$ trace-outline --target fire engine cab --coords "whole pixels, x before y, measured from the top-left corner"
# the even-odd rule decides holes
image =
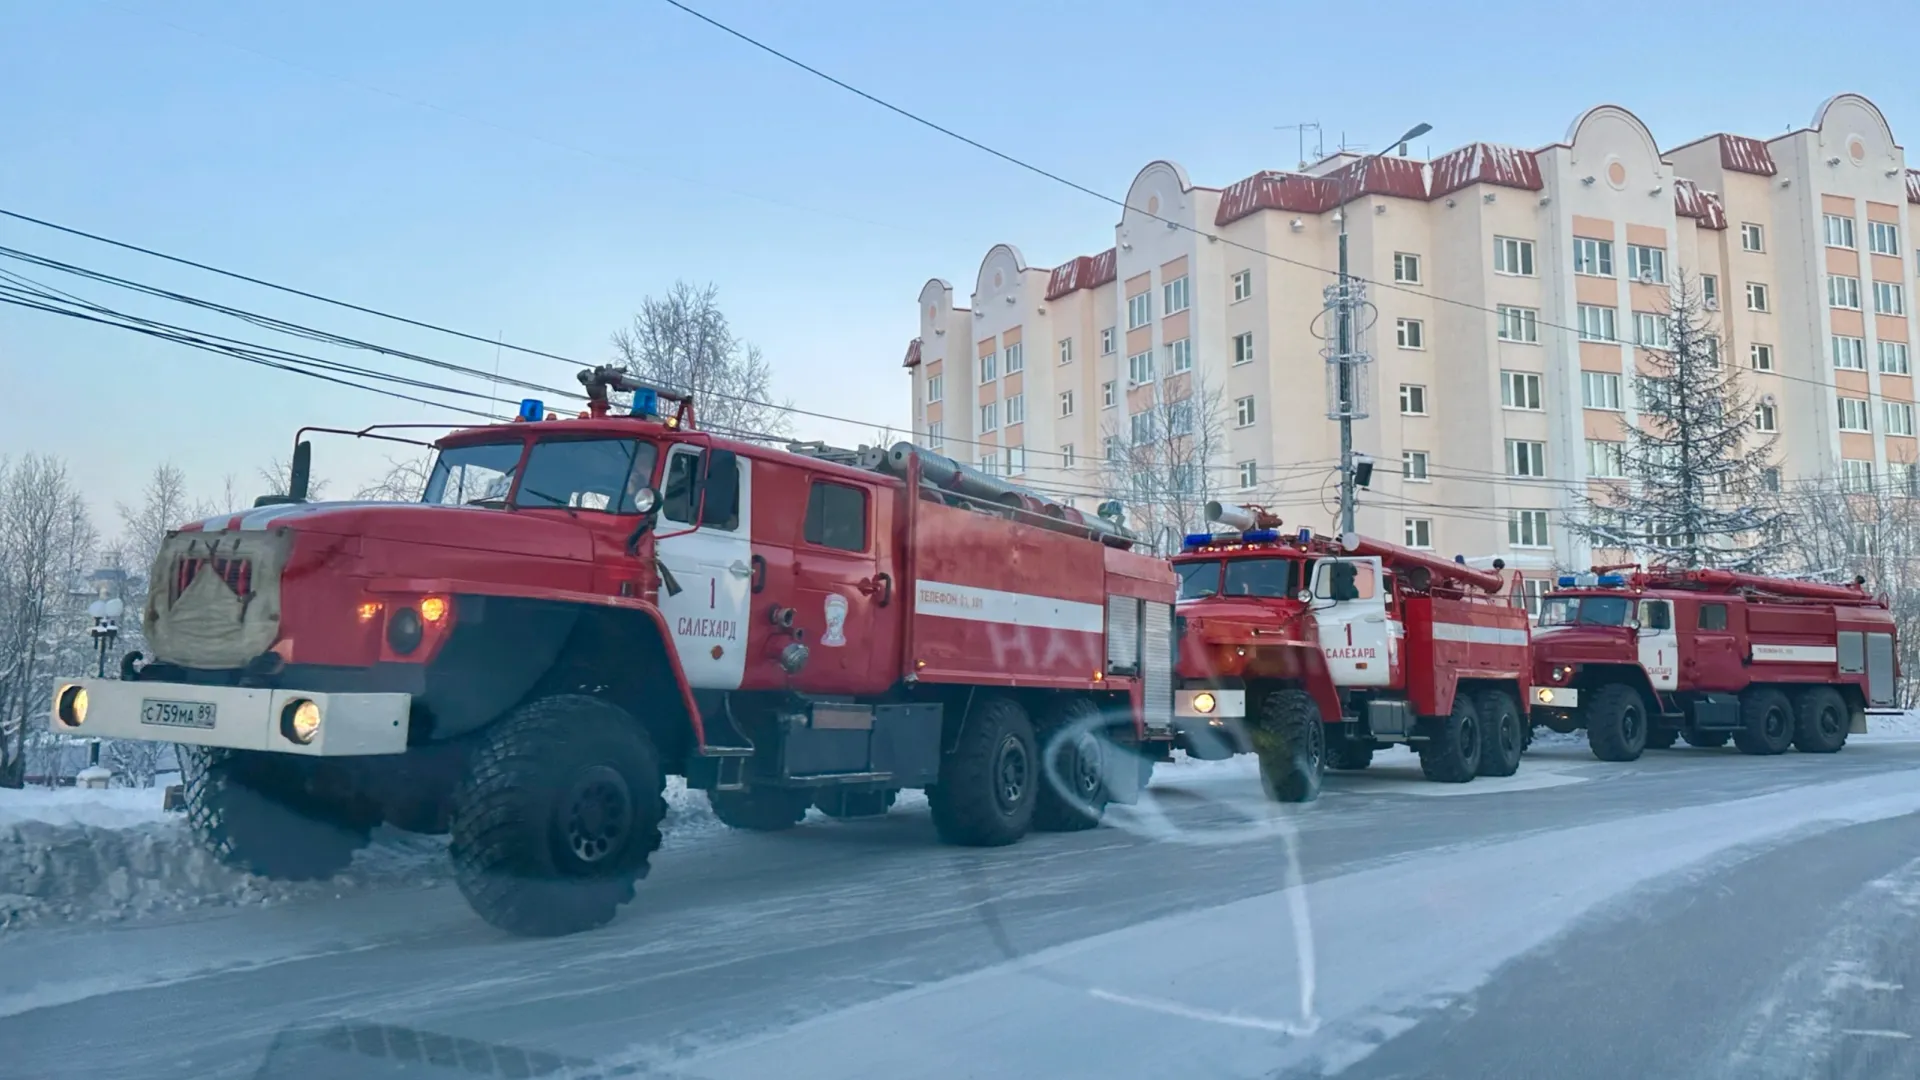
[[[1284,532],[1280,519],[1262,509],[1210,503],[1206,513],[1226,531],[1190,535],[1173,563],[1181,581],[1176,740],[1197,757],[1214,758],[1250,751],[1257,754],[1271,796],[1287,802],[1314,799],[1325,768],[1365,769],[1376,749],[1406,743],[1418,751],[1426,777],[1459,784],[1480,775],[1506,776],[1516,772],[1529,728],[1522,711],[1531,681],[1527,612],[1503,596],[1499,569],[1481,570],[1422,551],[1349,534],[1337,540],[1303,530]]]
[[[1091,828],[1110,800],[1133,800],[1171,742],[1173,575],[1165,561],[1134,551],[1126,530],[907,443],[846,452],[813,445],[780,449],[699,430],[691,400],[605,367],[582,372],[589,408],[564,420],[529,400],[517,422],[457,431],[440,439],[421,503],[305,503],[306,442],[296,440],[294,492],[169,533],[153,566],[144,629],[153,656],[128,655],[117,679],[76,680],[56,692],[56,731],[188,744],[188,817],[210,848],[229,863],[269,877],[325,878],[342,869],[376,824],[447,834],[459,887],[484,919],[518,934],[559,934],[603,924],[632,896],[661,840],[665,776],[682,774],[732,827],[790,829],[813,808],[835,818],[884,814],[900,789],[926,788],[938,835],[964,845],[1011,844],[1030,829]]]
[[[1867,709],[1896,704],[1896,632],[1887,604],[1855,584],[1833,585],[1709,569],[1605,567],[1561,578],[1545,599],[1534,639],[1534,720],[1563,734],[1585,728],[1593,754],[1604,761],[1634,761],[1645,748],[1666,749],[1681,738],[1694,747],[1721,747],[1731,740],[1746,754],[1779,754],[1792,746],[1809,753],[1834,753],[1844,746],[1848,734],[1865,732]]]

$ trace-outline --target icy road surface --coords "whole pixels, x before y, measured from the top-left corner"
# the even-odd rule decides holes
[[[1732,751],[1657,751],[1628,766],[1596,763],[1578,742],[1535,746],[1517,777],[1456,787],[1422,783],[1410,755],[1395,751],[1364,775],[1335,775],[1318,805],[1274,809],[1261,801],[1249,761],[1162,768],[1150,804],[1092,833],[1034,836],[1013,848],[979,851],[936,846],[922,802],[865,823],[811,823],[784,835],[708,834],[664,852],[637,902],[606,930],[551,942],[509,939],[480,924],[448,886],[362,888],[243,910],[203,910],[110,926],[41,926],[0,936],[0,1077],[254,1077],[665,1076],[686,1078],[1149,1077],[1866,1077],[1920,1074],[1920,743],[1865,737],[1834,757],[1749,758]]]

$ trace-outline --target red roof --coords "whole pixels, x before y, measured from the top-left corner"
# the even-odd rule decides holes
[[[922,338],[916,337],[909,342],[902,367],[912,368],[919,365],[921,361]]]
[[[1117,275],[1117,260],[1116,249],[1110,248],[1097,255],[1079,257],[1053,269],[1045,296],[1046,300],[1054,300],[1080,289],[1088,289],[1114,281]]]
[[[1434,159],[1429,198],[1440,198],[1478,182],[1532,191],[1542,191],[1544,183],[1538,161],[1534,153],[1516,148],[1475,142]]]
[[[1910,203],[1920,204],[1920,170],[1909,169],[1906,174],[1906,183],[1907,197]]]
[[[1766,142],[1753,138],[1723,133],[1717,136],[1719,140],[1722,165],[1724,169],[1766,176],[1776,175],[1777,168]]]
[[[1333,209],[1347,199],[1363,195],[1383,195],[1422,200],[1428,199],[1424,162],[1406,158],[1384,157],[1355,161],[1322,176],[1266,170],[1232,185],[1223,192],[1216,214],[1215,226],[1222,226],[1265,208],[1300,213],[1320,213]]]
[[[1694,218],[1701,228],[1724,229],[1726,225],[1724,206],[1718,194],[1700,190],[1694,181],[1677,177],[1674,181],[1674,203],[1676,215]]]

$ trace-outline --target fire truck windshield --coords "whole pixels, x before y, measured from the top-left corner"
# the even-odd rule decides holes
[[[620,513],[635,513],[635,494],[650,483],[658,451],[653,444],[631,439],[553,439],[536,443],[526,458],[523,474],[515,485],[521,450],[519,442],[458,447],[444,451],[436,462],[422,501],[446,505],[506,506],[510,494],[515,507],[560,507]]]
[[[1299,587],[1299,564],[1297,560],[1280,558],[1252,558],[1228,560],[1210,560],[1181,563],[1177,567],[1181,580],[1179,599],[1188,600],[1220,595],[1282,598],[1292,596]]]
[[[1621,626],[1626,624],[1631,608],[1631,600],[1623,596],[1556,596],[1547,598],[1543,605],[1539,621],[1540,626],[1592,625],[1609,626]]]

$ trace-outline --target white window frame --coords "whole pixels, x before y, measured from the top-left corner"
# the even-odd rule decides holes
[[[1747,308],[1751,311],[1760,312],[1770,312],[1770,291],[1766,283],[1750,281],[1746,283]]]
[[[1830,337],[1830,353],[1832,365],[1835,370],[1845,370],[1866,371],[1865,342],[1863,338],[1836,334]]]
[[[1192,339],[1188,337],[1167,343],[1165,347],[1169,358],[1169,371],[1174,374],[1190,371],[1193,365],[1193,354]]]
[[[1410,416],[1429,416],[1427,400],[1427,387],[1423,384],[1411,384],[1401,383],[1399,389],[1401,415]]]
[[[1536,266],[1534,244],[1533,240],[1502,236],[1494,236],[1494,272],[1499,275],[1530,277],[1536,276]]]
[[[1116,340],[1118,335],[1116,327],[1108,327],[1100,329],[1100,355],[1114,355],[1117,348]]]
[[[1831,308],[1850,310],[1861,310],[1860,279],[1856,276],[1829,274],[1827,282],[1828,286],[1828,303]]]
[[[1617,308],[1609,306],[1577,304],[1578,340],[1609,344],[1618,343]]]
[[[1753,370],[1770,372],[1774,370],[1774,350],[1772,344],[1758,343],[1750,344],[1749,359],[1750,366]]]
[[[1831,214],[1823,214],[1823,223],[1826,247],[1853,250],[1857,250],[1857,243],[1854,218],[1850,216]]]
[[[929,376],[926,380],[926,400],[928,404],[938,403],[943,400],[944,380],[943,374]]]
[[[1507,410],[1539,412],[1543,410],[1542,378],[1538,373],[1503,369],[1500,373],[1502,396],[1502,408]]]
[[[977,458],[976,467],[983,473],[990,476],[999,476],[999,456],[997,451],[982,451]]]
[[[1659,313],[1653,312],[1633,311],[1635,346],[1647,349],[1663,350],[1671,347],[1671,327],[1667,317]]]
[[[1147,385],[1155,381],[1156,376],[1153,350],[1149,349],[1131,355],[1127,358],[1129,386]]]
[[[1069,389],[1058,393],[1058,416],[1063,417],[1069,417],[1075,414],[1075,390]]]
[[[1189,276],[1183,275],[1163,284],[1163,316],[1170,316],[1186,310],[1190,307],[1190,293]]]
[[[1152,319],[1151,288],[1140,293],[1127,298],[1127,327],[1129,331],[1149,325]]]
[[[1666,249],[1647,245],[1628,244],[1628,265],[1631,280],[1638,282],[1647,281],[1656,284],[1664,284],[1666,280]]]
[[[1703,302],[1709,306],[1710,311],[1719,304],[1719,280],[1718,275],[1708,274],[1701,274],[1699,277]]]
[[[1236,303],[1251,298],[1253,291],[1250,269],[1244,269],[1233,274],[1231,278],[1232,302]]]
[[[1073,362],[1073,338],[1059,339],[1058,346],[1058,363],[1063,365]]]
[[[1538,344],[1538,309],[1509,305],[1499,305],[1497,309],[1497,335],[1499,340],[1517,343]]]
[[[1612,244],[1610,240],[1577,236],[1573,238],[1574,274],[1582,276],[1613,277]]]
[[[1240,397],[1235,400],[1236,421],[1235,428],[1247,428],[1253,426],[1257,419],[1257,405],[1255,397],[1250,395]]]
[[[1876,314],[1898,316],[1905,316],[1904,289],[1900,283],[1877,280],[1873,282],[1874,308]]]
[[[1505,457],[1506,470],[1509,477],[1527,479],[1540,479],[1546,477],[1545,443],[1537,440],[1507,439]]]
[[[1583,408],[1616,412],[1623,411],[1621,377],[1618,373],[1586,370],[1581,370]]]
[[[1915,435],[1913,405],[1907,402],[1891,401],[1882,401],[1883,425],[1884,433],[1888,435],[1911,436]]]
[[[1862,492],[1871,491],[1873,486],[1873,461],[1865,459],[1841,459],[1840,477],[1842,490],[1852,492]]]
[[[979,424],[978,431],[983,433],[998,430],[999,424],[999,416],[998,401],[985,403],[979,406]]]
[[[1550,548],[1551,544],[1547,511],[1542,509],[1514,509],[1509,512],[1509,546],[1519,548]]]
[[[1624,479],[1624,441],[1587,439],[1586,443],[1588,472],[1589,477],[1599,479]]]
[[[1254,334],[1252,330],[1235,335],[1233,340],[1234,358],[1232,362],[1236,365],[1251,363],[1255,358]]]
[[[1062,469],[1072,469],[1075,465],[1076,461],[1074,444],[1070,443],[1060,445],[1059,455],[1062,460]]]
[[[1108,380],[1102,383],[1102,408],[1112,408],[1116,406],[1118,398],[1118,389],[1117,380]]]
[[[1402,450],[1402,481],[1413,483],[1430,483],[1429,468],[1429,453],[1424,450]]]
[[[1016,342],[1005,346],[1002,351],[1002,377],[1007,376],[1024,371],[1024,348],[1022,342]]]
[[[1880,340],[1878,344],[1878,365],[1881,373],[1906,376],[1911,374],[1909,345],[1905,342],[1888,340]]]
[[[1868,221],[1869,243],[1870,253],[1900,257],[1900,252],[1899,224],[1890,222]]]
[[[1758,402],[1755,409],[1755,430],[1759,432],[1773,433],[1778,431],[1778,411],[1776,405],[1765,402]]]
[[[1006,448],[1007,472],[1009,476],[1027,473],[1027,452],[1024,444]]]
[[[1239,474],[1239,486],[1241,490],[1249,490],[1258,485],[1258,466],[1255,460],[1238,462]]]
[[[1424,351],[1424,325],[1422,320],[1405,318],[1396,319],[1396,343],[1399,348],[1417,351]]]
[[[1433,549],[1432,532],[1432,522],[1430,518],[1409,517],[1403,519],[1403,537],[1407,547],[1425,550]]]
[[[926,426],[926,436],[929,449],[941,449],[944,442],[944,421],[929,421]]]
[[[1393,268],[1395,282],[1406,284],[1421,284],[1421,258],[1417,253],[1395,252]]]
[[[1765,246],[1764,227],[1758,223],[1742,222],[1740,228],[1741,244],[1742,250],[1750,252],[1765,252]]]
[[[1838,430],[1845,432],[1870,433],[1870,411],[1867,399],[1842,396],[1836,398],[1837,410]]]
[[[991,383],[997,378],[997,367],[999,355],[997,351],[990,351],[979,358],[979,381],[982,386]]]
[[[1004,424],[1008,427],[1024,423],[1025,416],[1024,407],[1024,393],[1012,395],[1004,399]]]
[[[1915,478],[1917,474],[1912,461],[1890,460],[1887,464],[1888,492],[1907,495],[1915,494]]]

